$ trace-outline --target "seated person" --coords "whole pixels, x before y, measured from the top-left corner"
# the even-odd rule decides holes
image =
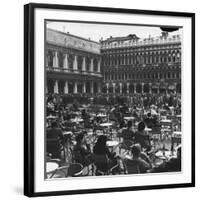
[[[55,121],[53,121],[51,125],[51,128],[47,129],[47,139],[55,139],[62,140],[63,138],[62,130],[59,128],[58,127],[57,122]]]
[[[145,130],[145,124],[144,122],[140,122],[138,125],[138,130],[135,134],[135,143],[139,143],[141,146],[141,147],[146,149],[146,151],[150,151],[151,149],[150,140],[148,135],[146,135]]]
[[[98,138],[98,139],[93,149],[93,153],[98,156],[99,155],[100,155],[104,156],[108,158],[108,162],[106,162],[98,163],[98,169],[100,169],[100,170],[105,172],[113,166],[117,164],[117,161],[115,157],[115,154],[110,152],[106,144],[107,140],[107,137],[104,135],[100,135]]]
[[[152,172],[156,172],[154,173],[163,172],[174,172],[181,171],[181,146],[178,146],[177,149],[177,156],[176,158],[172,158],[170,159],[166,162],[164,162],[160,165],[156,167],[149,171]]]
[[[148,128],[150,128],[154,127],[154,125],[155,121],[151,115],[150,111],[148,114],[147,112],[147,116],[144,120],[144,121]]]
[[[53,121],[51,125],[51,128],[47,129],[46,134],[47,132],[47,153],[51,154],[52,156],[52,158],[59,158],[60,160],[61,156],[62,145],[61,145],[63,141],[63,137],[62,130],[59,128],[57,128],[57,122],[55,121]]]
[[[81,133],[76,136],[76,145],[75,145],[73,150],[74,152],[75,161],[83,165],[83,166],[87,166],[91,164],[92,162],[92,156],[89,145],[86,142],[85,137],[83,133]]]
[[[122,131],[123,142],[129,144],[130,147],[133,143],[134,132],[132,130],[132,121],[128,121],[127,126],[127,128]]]
[[[125,158],[124,161],[127,171],[131,174],[132,173],[146,173],[152,166],[151,162],[149,158],[145,153],[141,152],[141,146],[140,144],[136,144],[132,147],[131,154],[132,152],[132,157],[130,158]]]

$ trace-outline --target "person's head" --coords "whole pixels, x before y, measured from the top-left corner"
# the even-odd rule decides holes
[[[83,142],[84,138],[84,135],[85,134],[81,133],[77,135],[76,138],[76,142],[79,144]]]
[[[151,118],[151,112],[149,112],[148,114],[147,112],[147,117],[150,118]]]
[[[103,147],[106,146],[107,138],[108,137],[104,135],[100,135],[98,138],[97,142],[97,146],[98,145]]]
[[[138,125],[138,131],[144,131],[145,127],[145,123],[144,122],[140,122]]]
[[[56,128],[57,126],[57,122],[55,121],[53,121],[51,125],[53,127],[51,128]]]
[[[132,121],[128,121],[127,126],[129,128],[133,127],[132,126]]]
[[[133,145],[133,146],[131,150],[133,157],[139,157],[139,156],[141,152],[141,145],[140,144],[137,144]]]

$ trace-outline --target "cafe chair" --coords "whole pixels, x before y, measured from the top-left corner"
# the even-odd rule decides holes
[[[177,137],[172,137],[171,140],[171,150],[173,151],[176,145],[177,147],[180,143],[181,145],[181,138]]]
[[[124,150],[124,154],[129,154],[131,151],[132,145],[133,147],[134,142],[130,140],[125,140],[119,144],[119,151],[121,154],[121,150]]]
[[[83,170],[83,166],[79,163],[71,163],[71,164],[64,166],[58,168],[53,175],[52,178],[56,178],[59,177],[57,178],[73,177],[77,177],[82,176]]]
[[[102,175],[109,175],[113,173],[114,173],[114,171],[120,166],[117,164],[111,167],[108,165],[110,164],[107,155],[100,155],[94,154],[94,161],[95,175],[99,176]]]
[[[48,138],[47,139],[47,153],[50,154],[51,154],[51,158],[56,158],[61,159],[61,156],[63,152],[65,155],[65,153],[64,149],[59,140],[60,139]]]
[[[65,173],[61,170],[57,169],[58,170],[54,170],[56,171],[50,174],[47,174],[47,179],[61,178],[65,178],[66,177]]]
[[[139,166],[137,161],[129,159],[125,159],[124,161],[125,171],[126,174],[139,174],[140,172]]]

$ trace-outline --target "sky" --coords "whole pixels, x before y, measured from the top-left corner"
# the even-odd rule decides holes
[[[138,37],[143,38],[148,38],[149,36],[153,37],[160,36],[162,31],[159,27],[142,26],[130,25],[121,25],[101,24],[82,23],[62,22],[54,22],[52,21],[47,23],[47,28],[50,28],[64,32],[69,32],[70,34],[82,37],[93,40],[98,42],[102,37],[104,40],[110,37],[110,36],[115,37],[122,36],[126,36],[130,34],[136,34]],[[181,29],[178,30],[168,34],[172,35],[181,34]]]

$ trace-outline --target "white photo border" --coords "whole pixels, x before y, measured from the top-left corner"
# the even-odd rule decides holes
[[[175,184],[192,183],[192,168],[191,164],[192,160],[192,139],[191,135],[192,125],[192,103],[191,99],[192,93],[192,46],[192,19],[188,17],[176,16],[157,15],[117,13],[75,10],[64,10],[40,8],[36,8],[34,13],[35,17],[35,25],[34,23],[35,31],[34,43],[35,66],[34,64],[35,72],[34,76],[35,78],[35,100],[34,104],[35,108],[35,114],[34,118],[35,122],[34,127],[35,130],[34,135],[34,155],[35,153],[34,162],[34,192],[36,193],[75,190],[82,190],[126,187],[149,186]],[[139,24],[152,25],[152,21],[154,25],[179,26],[183,27],[182,54],[182,78],[181,76],[182,84],[182,126],[184,138],[182,142],[183,150],[183,166],[182,173],[160,174],[140,175],[128,176],[130,175],[122,176],[96,177],[67,179],[48,181],[44,179],[44,118],[44,97],[43,95],[45,90],[44,85],[44,48],[45,44],[44,35],[44,23],[45,19],[52,19],[52,16],[56,20],[67,20],[78,21],[83,18],[86,21],[102,22],[123,23],[128,21],[131,24]]]

